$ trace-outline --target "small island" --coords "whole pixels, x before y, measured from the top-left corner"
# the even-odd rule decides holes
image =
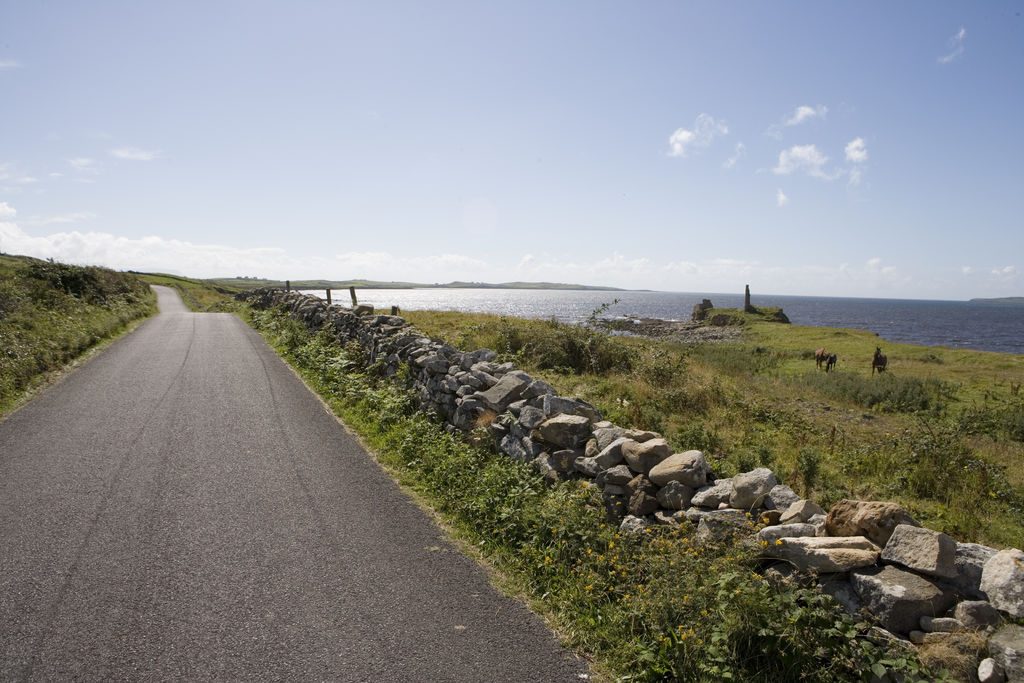
[[[1000,304],[1020,305],[1024,304],[1024,296],[1010,296],[1012,297],[990,298],[973,298],[968,301],[971,303]]]

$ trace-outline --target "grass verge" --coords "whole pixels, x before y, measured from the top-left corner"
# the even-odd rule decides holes
[[[481,436],[476,443],[452,435],[418,411],[410,393],[363,365],[359,350],[342,348],[325,333],[312,334],[281,311],[243,311],[248,320],[345,422],[373,448],[378,458],[403,484],[429,503],[462,540],[472,544],[507,582],[523,593],[556,624],[567,645],[591,658],[597,671],[623,681],[858,681],[892,672],[907,681],[942,679],[905,651],[891,652],[870,637],[867,624],[855,623],[829,598],[816,589],[785,583],[773,585],[758,573],[754,549],[738,541],[698,546],[687,528],[658,527],[638,536],[622,535],[604,520],[599,497],[590,486],[573,481],[550,488],[528,467],[492,454]]]
[[[147,285],[133,276],[102,268],[73,266],[25,257],[0,255],[0,416],[6,415],[56,372],[88,351],[128,330],[136,321],[155,312],[155,297]]]

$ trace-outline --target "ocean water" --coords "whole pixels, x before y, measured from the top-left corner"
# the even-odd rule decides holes
[[[942,301],[755,295],[752,300],[755,306],[781,306],[794,324],[861,329],[866,329],[889,341],[1024,354],[1024,305]],[[397,305],[403,310],[449,310],[490,313],[529,318],[554,318],[567,322],[582,322],[604,304],[619,300],[602,315],[688,320],[694,305],[707,297],[719,308],[742,307],[743,297],[737,294],[699,293],[468,289],[409,289],[381,290],[365,289],[357,291],[359,302],[383,308]],[[335,301],[348,304],[348,291],[332,291]],[[325,291],[308,292],[324,298]]]

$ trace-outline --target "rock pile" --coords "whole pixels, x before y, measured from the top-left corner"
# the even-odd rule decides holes
[[[728,478],[717,478],[702,451],[677,452],[657,433],[615,426],[587,401],[557,395],[552,387],[507,363],[496,363],[496,353],[487,349],[465,352],[423,335],[398,316],[362,314],[295,292],[258,290],[239,295],[256,308],[282,306],[310,329],[329,329],[341,344],[354,343],[389,376],[406,366],[423,410],[436,415],[450,431],[486,430],[502,454],[535,467],[549,483],[580,478],[599,490],[607,516],[627,532],[638,532],[650,525],[694,525],[697,539],[706,543],[736,535],[757,544],[770,572],[783,577],[797,571],[818,577],[821,587],[852,612],[867,611],[887,631],[915,644],[954,642],[968,634],[987,633],[989,658],[980,663],[978,675],[982,681],[1024,681],[1024,627],[1003,624],[1004,617],[1024,618],[1024,553],[959,542],[942,533],[923,528],[897,503],[842,500],[827,512],[811,500],[802,499],[765,467]]]

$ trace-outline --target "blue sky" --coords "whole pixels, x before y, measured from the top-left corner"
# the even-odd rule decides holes
[[[739,291],[745,283],[760,293],[953,299],[1024,294],[1024,5],[1017,3],[406,2],[0,2],[0,249],[71,261],[209,277],[235,275],[437,281],[547,280],[679,291]]]

